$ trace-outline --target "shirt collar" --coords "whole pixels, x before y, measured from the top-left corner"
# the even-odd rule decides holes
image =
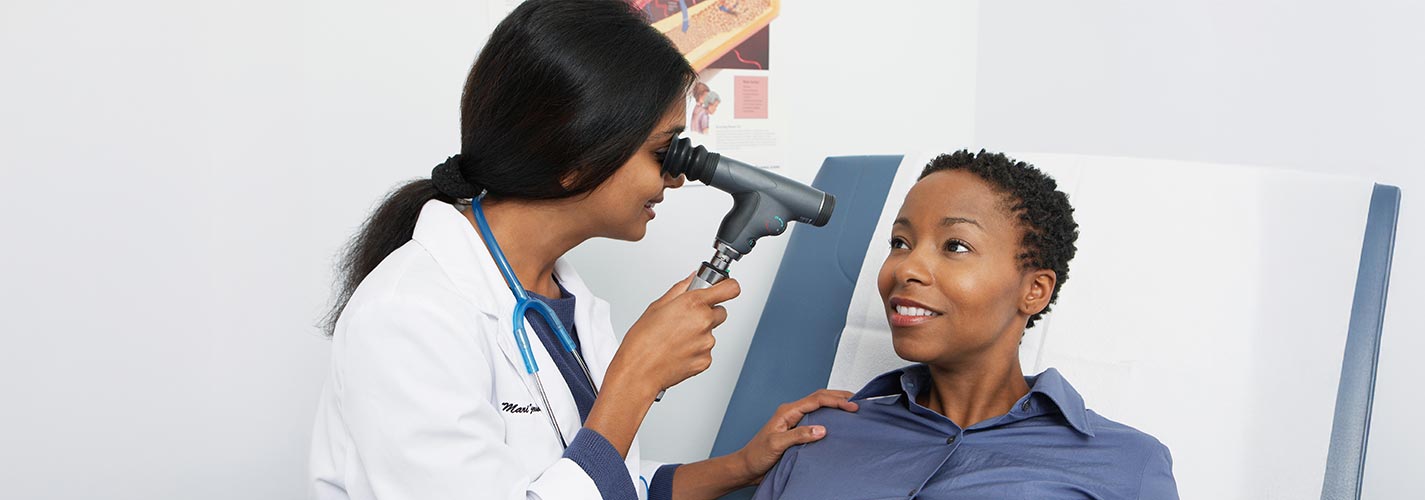
[[[1028,397],[1038,394],[1052,401],[1072,427],[1079,432],[1089,436],[1095,435],[1089,420],[1085,403],[1082,397],[1055,368],[1049,368],[1038,375],[1025,378],[1031,388]]]
[[[1025,378],[1030,388],[1029,394],[1016,403],[1016,408],[1036,395],[1049,400],[1074,430],[1089,436],[1094,436],[1083,398],[1055,368],[1050,368],[1037,375]],[[885,396],[897,395],[906,397],[908,401],[913,401],[916,394],[930,383],[928,368],[922,364],[915,364],[882,374],[874,378],[852,397],[852,401],[876,399],[877,404],[890,404],[898,402],[899,398]]]
[[[853,401],[907,393],[903,385],[906,373],[911,367],[924,365],[912,365],[912,366],[894,370],[880,375],[874,378],[852,397]],[[885,398],[892,401],[896,398]]]

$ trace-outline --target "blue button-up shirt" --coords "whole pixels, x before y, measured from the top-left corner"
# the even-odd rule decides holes
[[[824,408],[806,416],[800,425],[824,425],[828,432],[823,440],[791,448],[768,475],[757,492],[755,499],[879,499],[902,498],[943,499],[1178,499],[1168,448],[1149,435],[1086,410],[1083,399],[1054,368],[1026,380],[1032,389],[1007,413],[962,429],[951,420],[916,403],[916,395],[930,389],[929,370],[923,365],[915,365],[878,376],[852,398],[861,404],[858,413]]]

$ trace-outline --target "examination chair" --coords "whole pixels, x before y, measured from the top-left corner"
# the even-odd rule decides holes
[[[1181,498],[1359,498],[1400,193],[1398,188],[1359,179],[1247,167],[1152,160],[1009,153],[1054,175],[1074,206],[1081,233],[1077,254],[1057,305],[1025,336],[1020,359],[1026,375],[1056,366],[1099,413],[1154,435],[1171,449]],[[908,364],[894,357],[874,278],[886,251],[887,226],[917,174],[932,155],[830,157],[824,161],[813,185],[838,197],[837,212],[827,227],[794,229],[711,453],[717,456],[735,451],[763,425],[777,406],[824,387],[856,391],[874,375]],[[751,498],[749,487],[724,498]]]

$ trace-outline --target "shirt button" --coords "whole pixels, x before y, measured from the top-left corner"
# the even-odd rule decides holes
[[[1021,411],[1029,411],[1030,407],[1030,402],[1026,400],[1022,403],[1020,407]]]
[[[946,443],[947,444],[953,444],[956,440],[956,436],[952,435],[947,438]]]

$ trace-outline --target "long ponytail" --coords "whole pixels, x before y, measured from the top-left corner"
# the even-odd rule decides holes
[[[412,239],[415,226],[422,207],[429,201],[435,199],[451,203],[457,201],[440,193],[431,179],[417,179],[400,186],[391,192],[365,222],[360,230],[346,246],[336,268],[338,292],[333,306],[324,319],[321,325],[328,336],[333,335],[337,320],[359,284],[370,274],[383,259]]]

